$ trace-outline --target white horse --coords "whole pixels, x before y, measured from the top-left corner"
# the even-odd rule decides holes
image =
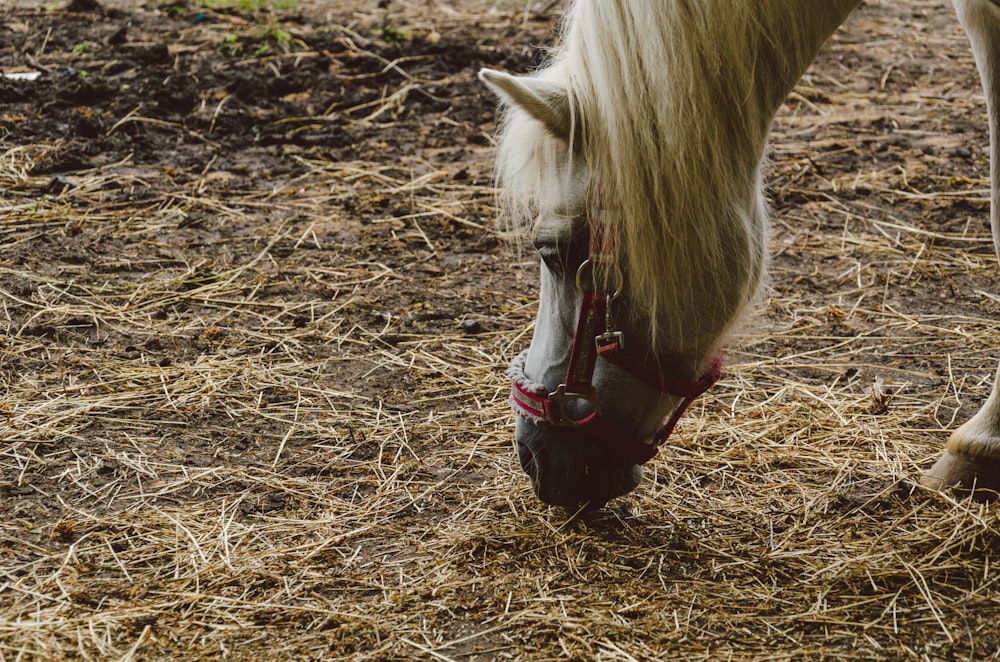
[[[728,333],[757,295],[766,263],[767,211],[762,191],[761,168],[767,133],[777,110],[823,44],[861,0],[573,0],[565,18],[562,43],[545,69],[524,78],[484,69],[479,75],[507,104],[496,161],[503,213],[516,228],[532,232],[543,261],[538,315],[530,348],[511,364],[518,456],[542,501],[573,508],[585,503],[595,508],[635,488],[641,477],[641,464],[655,452],[689,402],[718,377],[718,352]],[[991,396],[976,416],[952,434],[943,456],[924,478],[925,485],[1000,489],[1000,371]],[[1000,240],[1000,0],[953,0],[972,44],[988,102],[991,143],[992,225],[999,255]]]

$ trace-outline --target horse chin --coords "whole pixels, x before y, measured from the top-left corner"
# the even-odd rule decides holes
[[[568,428],[539,428],[518,417],[516,428],[516,446],[521,466],[530,478],[536,496],[545,503],[574,511],[581,509],[594,510],[602,508],[611,499],[629,493],[637,487],[642,477],[642,468],[615,454],[598,440],[591,438],[584,430]]]

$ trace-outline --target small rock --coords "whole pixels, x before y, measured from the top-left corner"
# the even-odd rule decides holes
[[[102,10],[102,7],[97,0],[72,0],[66,5],[65,10],[69,12],[79,13],[82,12],[97,12]]]
[[[56,175],[51,178],[44,190],[45,193],[54,195],[58,195],[63,193],[74,186],[73,182],[63,175]]]
[[[128,31],[129,25],[127,24],[117,30],[107,38],[107,43],[110,45],[121,45],[127,43],[128,39]]]
[[[469,319],[462,322],[462,329],[463,333],[471,335],[477,334],[482,331],[482,325],[476,320]]]

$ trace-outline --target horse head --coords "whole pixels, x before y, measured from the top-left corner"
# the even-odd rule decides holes
[[[550,186],[537,194],[537,216],[531,226],[532,242],[541,259],[539,305],[531,344],[511,363],[512,401],[516,415],[515,440],[521,466],[531,478],[536,495],[547,503],[574,509],[581,506],[595,508],[634,489],[642,478],[642,464],[653,456],[689,403],[718,378],[719,362],[713,344],[706,345],[696,354],[658,353],[648,346],[650,320],[636,304],[629,289],[633,284],[621,259],[616,235],[622,225],[614,193],[596,181],[593,168],[573,144],[577,141],[576,113],[566,89],[552,81],[485,70],[479,75],[526,121],[536,122],[548,140]]]

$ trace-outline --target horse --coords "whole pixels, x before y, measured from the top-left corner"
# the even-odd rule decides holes
[[[495,169],[500,211],[511,229],[530,236],[541,259],[539,302],[531,344],[509,364],[516,452],[538,499],[568,509],[597,508],[637,487],[644,463],[655,454],[689,404],[719,378],[722,346],[759,295],[767,264],[768,212],[762,189],[762,167],[769,128],[778,109],[825,42],[862,0],[765,0],[571,0],[562,21],[561,42],[538,72],[519,76],[484,68],[478,76],[497,94],[505,110],[499,123]],[[975,416],[952,433],[940,458],[920,481],[929,488],[961,487],[981,494],[1000,488],[1000,370],[990,396]],[[991,220],[996,251],[1000,250],[1000,0],[952,0],[973,50],[987,100],[991,167]]]

